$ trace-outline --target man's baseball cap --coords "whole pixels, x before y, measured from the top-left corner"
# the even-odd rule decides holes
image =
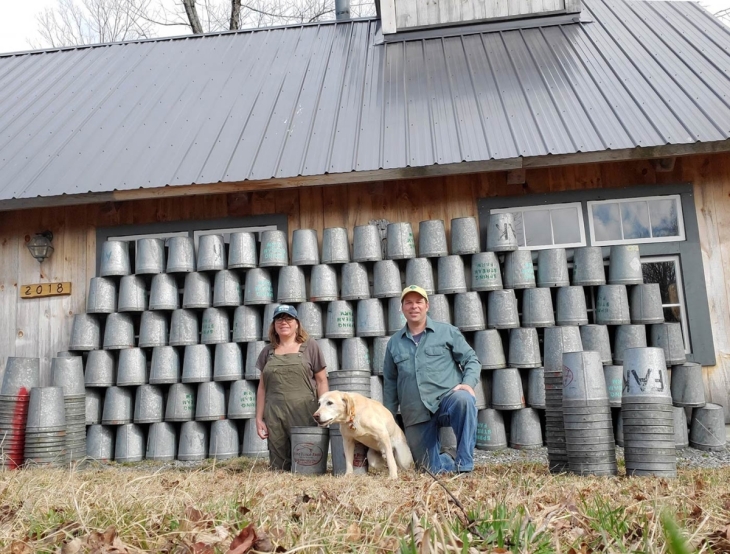
[[[272,318],[272,320],[276,320],[279,317],[283,315],[288,315],[293,318],[298,320],[298,316],[297,311],[294,307],[290,305],[282,304],[277,307],[274,311]]]
[[[416,285],[410,285],[403,289],[401,296],[401,302],[407,294],[412,292],[421,295],[428,302],[428,294],[423,288]]]

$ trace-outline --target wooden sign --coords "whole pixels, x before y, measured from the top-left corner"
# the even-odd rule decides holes
[[[25,299],[32,298],[46,297],[67,295],[71,294],[72,285],[71,282],[53,282],[51,283],[29,284],[20,285],[20,297]]]

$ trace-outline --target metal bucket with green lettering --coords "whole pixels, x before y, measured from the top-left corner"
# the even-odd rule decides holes
[[[325,336],[328,338],[346,338],[353,337],[355,333],[354,316],[354,311],[351,303],[346,301],[333,301],[328,304],[325,328]]]
[[[229,393],[228,410],[227,419],[247,419],[254,418],[256,414],[256,404],[258,383],[254,381],[240,380],[232,382]]]

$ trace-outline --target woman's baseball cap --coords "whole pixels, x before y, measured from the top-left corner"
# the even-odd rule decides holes
[[[297,311],[294,307],[290,305],[282,304],[277,307],[274,311],[272,318],[272,320],[276,320],[279,317],[283,315],[287,315],[297,320],[298,320],[298,315]]]

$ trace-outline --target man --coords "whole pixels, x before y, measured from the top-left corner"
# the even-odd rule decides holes
[[[427,314],[429,308],[428,295],[424,289],[412,284],[402,291],[401,308],[406,320],[404,328],[391,337],[386,348],[383,373],[384,379],[384,405],[395,415],[399,404],[405,428],[406,438],[416,463],[435,473],[446,472],[470,472],[473,468],[473,452],[476,440],[477,413],[474,389],[479,382],[481,366],[474,351],[457,328],[451,325],[433,321]],[[452,426],[457,439],[456,453],[442,452],[439,436],[439,428]]]

